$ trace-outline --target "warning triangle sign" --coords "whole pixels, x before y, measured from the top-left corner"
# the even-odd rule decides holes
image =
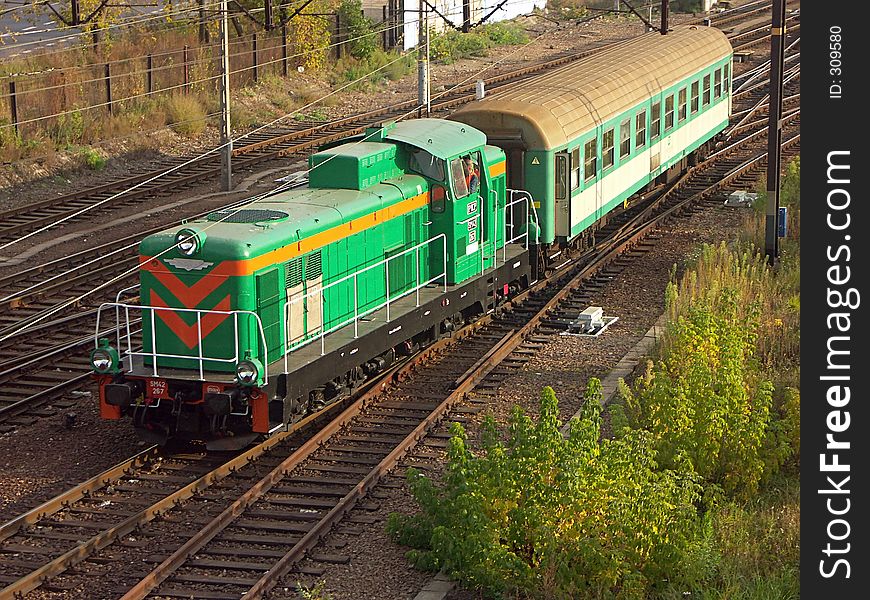
[[[539,165],[540,163],[540,162],[537,157],[534,157],[531,163],[533,165]]]

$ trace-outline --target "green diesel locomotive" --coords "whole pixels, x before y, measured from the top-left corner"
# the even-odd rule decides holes
[[[450,120],[422,119],[385,125],[310,156],[308,188],[280,192],[237,209],[228,209],[145,238],[140,245],[140,304],[109,302],[99,309],[97,332],[113,320],[116,336],[98,339],[91,360],[99,382],[101,415],[109,420],[128,415],[145,438],[160,441],[173,437],[207,440],[213,447],[239,447],[345,395],[398,358],[449,333],[465,321],[490,310],[524,288],[565,251],[584,245],[617,205],[695,160],[727,124],[730,111],[730,46],[723,33],[711,28],[677,27],[666,35],[646,34],[457,111]]]
[[[137,428],[148,438],[192,437],[234,446],[287,424],[296,416],[338,398],[393,362],[398,354],[408,353],[446,333],[474,314],[483,313],[529,282],[529,195],[505,189],[505,153],[487,144],[484,134],[465,124],[423,118],[372,129],[361,138],[311,155],[308,188],[278,193],[242,208],[223,211],[146,238],[140,244],[141,304],[104,304],[98,317],[119,319],[116,340],[101,339],[91,358],[100,380],[101,415],[110,419],[130,414]],[[141,349],[131,344],[135,327],[143,330]]]

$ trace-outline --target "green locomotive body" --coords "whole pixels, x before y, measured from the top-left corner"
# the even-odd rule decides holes
[[[353,328],[357,333],[363,320],[390,322],[404,306],[402,300],[413,294],[419,309],[421,293],[444,295],[504,264],[506,236],[518,237],[507,202],[503,151],[486,144],[485,136],[469,126],[447,121],[423,119],[372,129],[362,138],[311,155],[308,188],[280,192],[241,208],[223,210],[145,238],[140,245],[140,306],[115,306],[119,313],[140,312],[143,342],[141,350],[126,348],[123,360],[105,372],[101,392],[104,417],[132,414],[141,428],[156,427],[159,435],[219,435],[231,421],[250,422],[252,432],[263,433],[284,421],[287,394],[314,392],[319,404],[365,377],[357,371],[343,373],[345,382],[324,387],[335,375],[324,371],[306,379],[313,390],[293,386],[299,369],[315,361],[310,347],[325,348],[331,336]],[[497,295],[482,291],[442,311],[448,318],[476,304],[478,312]],[[406,329],[412,341],[426,332],[426,342],[442,334],[430,322],[424,329]],[[362,364],[401,345],[397,343],[358,354]],[[191,413],[170,427],[167,414]],[[475,169],[473,177],[462,166],[469,158]],[[122,348],[126,338],[120,332],[115,344]],[[307,399],[293,396],[292,403],[304,405]],[[516,265],[516,277],[528,276]]]

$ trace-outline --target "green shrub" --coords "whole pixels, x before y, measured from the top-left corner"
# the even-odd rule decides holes
[[[107,162],[100,152],[91,147],[83,147],[78,150],[77,154],[87,167],[93,170],[100,170],[104,168]]]
[[[49,135],[59,146],[67,146],[81,143],[84,141],[85,129],[84,117],[81,111],[76,111],[58,116],[50,130]]]
[[[342,0],[338,10],[341,20],[347,33],[345,37],[348,41],[346,45],[350,54],[357,59],[368,59],[378,48],[379,36],[374,33],[373,22],[362,14],[362,5],[361,0]]]
[[[397,80],[412,72],[415,66],[415,58],[412,54],[402,55],[395,52],[386,52],[380,49],[376,49],[365,59],[358,59],[351,57],[343,58],[336,63],[335,69],[332,79],[334,84],[344,84],[357,81],[351,88],[356,89],[368,89],[387,80]]]
[[[478,27],[468,33],[452,30],[433,36],[430,41],[430,58],[449,64],[463,58],[469,58],[485,56],[489,48],[504,45],[517,45],[527,43],[528,37],[523,28],[515,23],[507,22],[499,22]]]
[[[17,149],[21,144],[21,140],[20,136],[12,125],[10,120],[4,117],[0,117],[0,149],[6,150]]]
[[[714,304],[704,299],[696,300],[668,325],[664,355],[638,384],[633,392],[624,389],[627,412],[633,426],[652,432],[663,465],[673,465],[688,456],[696,470],[707,482],[718,485],[728,493],[750,494],[755,491],[765,472],[765,462],[761,453],[770,422],[772,385],[766,381],[759,381],[752,366],[757,328],[757,313],[750,311],[742,315],[733,290],[724,289],[719,302]]]
[[[183,135],[190,137],[200,134],[204,130],[206,123],[206,113],[203,105],[196,96],[180,94],[177,94],[170,97],[167,101],[166,107],[168,124],[172,125],[175,130]]]
[[[588,12],[586,5],[589,0],[548,0],[547,5],[550,16],[556,19],[577,19],[585,16]]]
[[[511,22],[502,21],[485,25],[481,27],[481,33],[487,37],[493,46],[508,45],[518,45],[527,43],[529,39],[524,29],[518,24]]]
[[[653,585],[677,574],[692,559],[697,531],[695,504],[701,490],[692,470],[658,470],[650,433],[642,431],[631,432],[619,440],[600,439],[600,381],[589,380],[582,418],[572,421],[568,438],[561,435],[557,401],[552,388],[544,388],[537,423],[516,407],[505,432],[499,432],[491,418],[486,421],[482,437],[483,455],[477,458],[469,449],[461,425],[453,424],[445,480],[441,487],[412,469],[407,475],[411,491],[423,510],[412,516],[392,514],[387,527],[398,542],[414,547],[407,555],[419,568],[444,569],[468,585],[498,594],[552,598],[606,597],[643,598]]]

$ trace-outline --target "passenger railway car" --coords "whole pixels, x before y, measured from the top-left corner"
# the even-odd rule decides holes
[[[733,51],[724,33],[712,27],[676,26],[665,35],[650,32],[459,109],[450,118],[473,126],[486,134],[488,141],[507,152],[507,186],[528,191],[533,195],[540,221],[542,243],[556,249],[588,240],[607,214],[635,193],[684,169],[728,123],[731,106],[731,62]]]
[[[140,245],[140,303],[106,303],[98,311],[97,342],[90,358],[99,384],[101,415],[109,420],[129,416],[144,438],[160,442],[174,437],[207,440],[211,447],[239,447],[345,395],[396,360],[493,308],[528,285],[564,251],[587,242],[609,213],[633,194],[678,171],[705,149],[729,121],[731,45],[718,29],[678,26],[666,35],[647,34],[463,108],[449,120],[421,119],[378,127],[310,156],[308,188],[280,192],[237,209],[228,209],[145,238]]]

